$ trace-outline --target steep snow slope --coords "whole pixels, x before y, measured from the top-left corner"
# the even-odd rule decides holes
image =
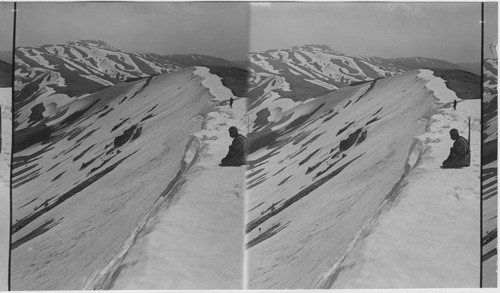
[[[194,69],[186,69],[181,71],[120,84],[75,100],[68,104],[55,108],[46,119],[45,137],[41,137],[36,133],[24,133],[19,142],[23,147],[14,156],[13,169],[13,219],[11,284],[13,290],[36,289],[97,289],[109,286],[110,275],[120,264],[137,235],[145,228],[148,218],[177,200],[177,193],[196,157],[196,140],[191,134],[198,132],[203,124],[205,115],[216,105],[220,103],[203,84],[206,78],[194,73]],[[33,134],[39,139],[33,141]]]
[[[1,123],[1,139],[2,141],[0,157],[0,240],[0,291],[6,291],[8,288],[8,270],[9,248],[9,238],[10,208],[10,170],[11,148],[12,132],[11,109],[11,88],[0,88]]]
[[[383,213],[361,236],[342,262],[337,263],[325,277],[325,286],[339,288],[479,288],[480,267],[478,238],[480,237],[480,209],[479,211],[480,185],[481,121],[480,100],[461,101],[455,112],[449,103],[457,98],[454,92],[446,88],[444,82],[438,78],[433,77],[431,71],[425,71],[419,76],[430,81],[427,85],[437,99],[438,112],[430,117],[425,133],[415,137],[415,145],[408,159],[406,174],[390,201],[394,201]],[[463,136],[467,137],[468,121],[471,117],[471,167],[459,169],[440,169],[441,162],[449,155],[449,149],[453,142],[449,137],[449,128],[458,128]]]
[[[247,236],[250,288],[318,288],[324,285],[323,274],[329,272],[336,262],[341,259],[360,233],[376,215],[391,196],[399,180],[408,172],[406,163],[409,153],[419,146],[413,138],[424,132],[427,120],[435,111],[434,96],[426,87],[427,80],[419,77],[416,71],[403,74],[352,87],[346,87],[323,96],[299,103],[271,123],[263,123],[261,128],[251,134],[251,166],[247,172],[248,215]]]
[[[243,224],[244,167],[218,167],[220,160],[225,154],[231,141],[227,131],[230,125],[234,125],[242,132],[245,128],[243,116],[246,110],[246,99],[236,98],[232,109],[227,105],[216,107],[214,112],[210,112],[201,131],[193,134],[197,147],[198,156],[195,160],[195,164],[185,178],[185,182],[179,192],[179,200],[175,205],[161,213],[152,223],[148,223],[148,234],[140,235],[123,262],[122,269],[112,288],[117,289],[243,289]],[[217,94],[223,87],[219,81],[206,79],[208,86],[215,97],[227,99],[231,94]]]
[[[498,246],[497,248],[498,194],[497,171],[498,165],[497,161],[498,141],[498,106],[497,97],[498,63],[497,59],[487,59],[484,61],[483,106],[483,143],[482,147],[483,171],[483,196],[482,201],[483,211],[483,224],[482,239],[483,249],[482,253],[483,271],[483,287],[497,287],[497,257]]]

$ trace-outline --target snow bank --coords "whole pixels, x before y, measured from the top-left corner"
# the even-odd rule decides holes
[[[202,85],[208,89],[210,93],[216,100],[221,101],[228,100],[234,97],[230,89],[224,87],[222,83],[222,79],[218,76],[210,73],[209,68],[205,67],[194,67],[197,69],[192,73],[203,78]]]
[[[435,97],[437,98],[440,103],[449,103],[455,100],[460,101],[460,100],[454,92],[446,87],[445,81],[441,78],[434,76],[432,70],[420,70],[418,77],[428,80],[426,87],[433,92]]]

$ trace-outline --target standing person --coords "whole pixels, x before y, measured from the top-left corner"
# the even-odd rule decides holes
[[[233,104],[233,100],[234,102],[233,97],[231,97],[230,100],[230,107],[233,108],[232,106]]]
[[[245,136],[239,134],[237,129],[234,125],[229,128],[229,134],[233,139],[233,143],[229,146],[229,150],[226,156],[221,161],[221,166],[236,166],[245,165],[246,163],[247,140]]]
[[[467,139],[459,135],[458,129],[450,129],[450,135],[451,139],[455,141],[452,148],[450,148],[450,153],[447,159],[443,163],[442,168],[454,168],[465,167],[470,165],[470,154],[469,143]]]
[[[456,110],[457,102],[457,100],[454,100],[453,106],[454,110]]]

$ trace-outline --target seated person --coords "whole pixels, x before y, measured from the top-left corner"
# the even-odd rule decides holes
[[[236,166],[245,165],[246,161],[247,141],[245,136],[239,134],[237,128],[233,126],[229,127],[229,135],[233,138],[233,142],[229,147],[229,151],[225,158],[223,158],[220,165],[225,166]]]
[[[442,167],[447,168],[454,168],[465,167],[470,165],[470,155],[469,144],[468,140],[463,137],[459,135],[458,129],[450,129],[450,135],[451,139],[455,141],[452,148],[450,148],[450,153],[447,159],[443,163]]]

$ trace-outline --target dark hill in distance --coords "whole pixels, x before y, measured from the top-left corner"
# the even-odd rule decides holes
[[[3,61],[10,64],[12,63],[12,51],[0,51],[0,61]]]
[[[0,60],[0,87],[11,87],[12,85],[12,67],[10,64]]]
[[[466,71],[453,69],[429,68],[433,71],[435,76],[442,78],[445,82],[448,88],[456,93],[458,98],[463,99],[481,99],[481,80],[480,76],[474,74]]]

